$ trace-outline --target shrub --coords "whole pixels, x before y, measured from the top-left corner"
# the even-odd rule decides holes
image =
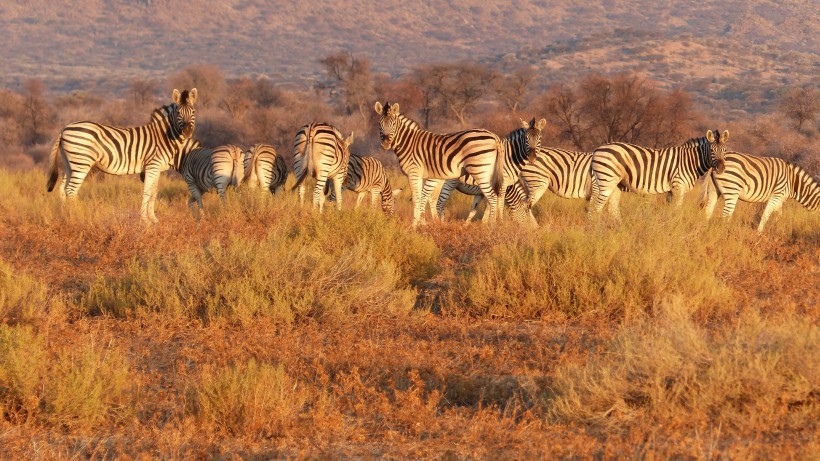
[[[244,365],[233,366],[220,371],[205,371],[200,382],[195,388],[196,406],[195,410],[204,421],[234,435],[250,435],[258,437],[269,437],[281,434],[299,414],[305,402],[304,392],[286,373],[282,365],[274,366],[250,360]]]
[[[17,327],[5,325],[0,325],[0,409],[2,416],[15,423],[24,422],[38,413],[40,400],[40,389],[42,377],[47,365],[47,358],[44,346],[44,340],[29,327]]]
[[[38,280],[26,275],[16,275],[12,267],[0,260],[0,320],[11,323],[26,322],[35,318],[48,304],[47,286]]]
[[[804,360],[820,354],[820,328],[796,318],[777,323],[762,320],[754,313],[745,313],[737,326],[712,334],[691,319],[691,309],[679,299],[664,306],[656,319],[644,319],[621,330],[584,364],[566,364],[556,369],[553,387],[555,398],[550,407],[550,414],[559,420],[608,425],[617,425],[645,419],[658,423],[682,423],[695,424],[709,421],[767,431],[776,431],[788,425],[792,429],[811,426],[820,406],[820,364],[815,360]]]
[[[121,316],[153,312],[209,321],[219,317],[246,323],[259,315],[288,323],[301,316],[342,318],[347,315],[365,315],[409,312],[415,303],[415,291],[408,282],[432,273],[438,250],[432,242],[375,213],[369,212],[342,213],[328,213],[323,216],[312,216],[306,224],[285,221],[259,240],[232,235],[225,244],[214,241],[204,247],[185,250],[171,256],[157,256],[143,262],[132,260],[122,278],[100,278],[93,283],[81,303],[91,312]]]

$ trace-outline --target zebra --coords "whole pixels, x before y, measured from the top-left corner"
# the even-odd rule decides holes
[[[681,146],[659,149],[647,148],[625,143],[617,143],[607,144],[598,148],[593,152],[591,169],[593,174],[591,188],[591,201],[588,212],[589,216],[599,213],[608,202],[611,215],[620,221],[618,205],[622,187],[632,191],[647,193],[672,193],[672,197],[677,197],[677,205],[681,205],[685,193],[694,186],[695,182],[711,168],[720,173],[724,168],[723,158],[729,136],[728,130],[714,133],[710,129],[704,138],[695,138],[688,141]]]
[[[358,193],[356,207],[360,206],[365,196],[369,191],[371,199],[371,206],[375,207],[377,197],[381,196],[382,211],[389,216],[393,216],[395,209],[394,195],[398,194],[401,190],[393,190],[381,162],[373,157],[366,157],[350,154],[347,170],[347,176],[342,188]],[[335,191],[326,186],[326,193],[330,190],[329,202],[337,200]]]
[[[332,178],[337,198],[336,207],[340,211],[342,206],[341,187],[346,177],[349,157],[349,147],[353,141],[353,132],[345,140],[335,127],[325,123],[313,123],[300,128],[296,135],[294,142],[294,172],[297,181],[291,190],[299,189],[299,196],[300,204],[304,204],[304,180],[309,175],[317,179],[314,190],[313,199],[313,207],[322,212],[325,199],[323,193],[327,180]]]
[[[723,217],[728,218],[732,216],[738,200],[755,203],[766,202],[757,229],[760,234],[772,213],[779,210],[787,199],[795,199],[808,210],[813,211],[820,209],[820,184],[799,166],[774,157],[760,157],[734,152],[727,152],[724,157],[725,169],[721,172],[713,171],[706,181],[701,191],[701,204],[705,209],[707,220],[711,217],[719,196],[724,196]]]
[[[514,130],[501,140],[504,154],[503,161],[503,172],[505,188],[505,203],[506,201],[506,192],[511,185],[518,181],[521,170],[528,160],[533,158],[540,147],[542,130],[546,124],[546,119],[536,122],[534,118],[529,123],[521,119],[521,128]],[[458,179],[445,181],[439,194],[434,215],[440,219],[443,215],[443,209],[453,190],[458,190],[463,193],[474,196],[474,202],[467,220],[470,221],[475,214],[477,207],[481,200],[480,188],[476,194],[476,185],[470,176],[464,175]]]
[[[245,155],[241,148],[234,145],[226,145],[214,148],[203,148],[198,146],[190,153],[182,157],[178,170],[187,184],[191,196],[188,201],[189,208],[193,209],[193,204],[197,204],[201,213],[203,207],[202,194],[214,188],[224,204],[225,200],[225,192],[228,186],[238,187],[241,183],[244,176],[244,165]]]
[[[592,152],[579,152],[549,147],[542,147],[530,162],[522,168],[520,178],[526,189],[529,207],[533,208],[547,190],[562,198],[573,199],[582,198],[586,200],[590,198],[592,174],[591,170]]]
[[[119,128],[87,121],[70,123],[62,129],[51,151],[47,190],[52,192],[58,177],[57,153],[60,153],[64,171],[60,191],[60,199],[75,199],[80,188],[89,171],[94,167],[106,173],[115,175],[140,174],[144,180],[143,195],[140,213],[142,221],[156,224],[155,205],[160,173],[169,169],[176,158],[185,153],[184,149],[191,146],[186,141],[192,138],[195,126],[195,113],[194,106],[198,97],[197,88],[181,91],[174,89],[172,93],[173,103],[154,110],[149,123],[143,126],[130,128]]]
[[[412,194],[413,206],[413,227],[418,226],[423,220],[423,213],[431,193],[441,180],[458,178],[465,173],[473,177],[488,201],[491,217],[503,215],[503,204],[498,201],[498,194],[503,188],[504,178],[502,157],[503,153],[501,141],[498,136],[486,130],[469,130],[447,134],[437,134],[422,130],[419,125],[399,112],[399,104],[394,104],[375,102],[375,111],[380,117],[378,122],[381,145],[384,150],[393,150],[397,156],[403,173],[408,177]]]
[[[245,176],[242,183],[246,183],[249,188],[261,187],[262,191],[267,190],[274,194],[281,191],[286,181],[288,172],[284,158],[276,152],[275,148],[266,144],[256,144],[246,151],[244,164]]]

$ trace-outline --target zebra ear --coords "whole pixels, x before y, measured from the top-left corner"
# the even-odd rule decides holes
[[[713,143],[715,142],[715,138],[714,133],[710,130],[708,130],[706,134],[706,136],[707,140],[711,143]]]
[[[353,142],[353,138],[354,134],[352,131],[351,134],[344,140],[345,144],[349,147]]]
[[[394,103],[393,105],[389,107],[389,115],[396,116],[394,115],[398,115],[399,111],[399,105],[398,103]]]
[[[729,131],[725,129],[721,137],[722,142],[724,142],[728,141],[729,137]]]
[[[178,89],[174,89],[172,93],[172,100],[177,104],[181,103],[180,102],[181,94],[179,90]]]
[[[198,95],[197,89],[196,88],[192,88],[189,92],[189,96],[188,100],[191,106],[192,106],[196,103]]]
[[[375,110],[377,114],[382,115],[383,107],[382,105],[378,100],[375,104]]]
[[[530,123],[522,119],[519,119],[521,123],[522,128],[527,129],[531,128],[530,127]]]
[[[546,125],[546,120],[543,118],[539,120],[535,126],[536,129],[540,131],[544,130],[543,129]]]

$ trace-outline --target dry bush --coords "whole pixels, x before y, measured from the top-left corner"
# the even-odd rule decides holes
[[[256,240],[233,235],[223,244],[218,241],[171,255],[146,258],[130,263],[124,276],[115,278],[99,278],[84,296],[82,303],[87,310],[119,316],[142,315],[153,312],[176,317],[200,319],[207,322],[219,318],[249,323],[259,315],[288,323],[301,317],[324,318],[341,320],[351,315],[364,316],[407,312],[414,306],[415,294],[408,281],[424,278],[434,271],[437,249],[430,241],[409,231],[397,223],[369,210],[356,213],[313,215],[306,221],[281,219],[264,235]],[[264,200],[255,195],[237,200],[224,212],[240,218],[245,213],[253,214]]]
[[[820,328],[795,317],[779,323],[764,320],[749,311],[735,325],[716,332],[709,331],[692,320],[691,313],[694,307],[678,298],[663,305],[655,319],[644,319],[624,327],[584,364],[565,365],[556,370],[553,386],[556,398],[549,403],[549,413],[559,420],[618,427],[639,423],[701,425],[709,422],[727,425],[734,429],[775,434],[782,430],[816,430],[816,416],[820,408],[820,363],[806,357],[816,357],[820,351]]]
[[[46,360],[45,341],[29,327],[17,327],[0,324],[0,407],[1,417],[15,423],[25,422],[39,413],[40,407],[41,380],[48,365]]]
[[[625,217],[623,225],[611,228],[595,223],[579,223],[558,229],[550,228],[526,233],[515,227],[506,231],[499,243],[483,256],[455,282],[450,309],[482,317],[491,316],[522,318],[550,317],[556,314],[566,316],[629,317],[653,310],[671,296],[680,295],[707,316],[721,313],[730,303],[730,291],[721,274],[744,266],[750,268],[758,266],[762,257],[750,248],[744,238],[717,224],[707,228],[697,208],[687,201],[682,209],[659,206],[655,200],[627,195],[620,207],[632,217]],[[583,222],[582,202],[552,201],[573,210],[558,213],[574,214]],[[715,255],[731,256],[731,263]]]
[[[51,363],[45,381],[43,401],[44,412],[48,419],[63,426],[78,428],[88,428],[104,421],[113,422],[127,415],[133,408],[131,397],[131,380],[129,376],[129,365],[123,354],[116,348],[98,346],[93,340],[72,348],[65,348],[59,351],[55,361]]]
[[[208,370],[203,373],[201,380],[195,387],[195,412],[206,424],[220,429],[233,435],[269,438],[282,435],[300,414],[306,401],[305,391],[299,387],[299,383],[289,376],[282,365],[274,366],[251,359],[247,363],[218,370]]]
[[[0,260],[0,320],[7,323],[27,322],[40,316],[49,304],[49,299],[46,285],[38,280],[26,275],[15,274],[14,268]]]

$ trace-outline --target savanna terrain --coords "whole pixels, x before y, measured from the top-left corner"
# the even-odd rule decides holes
[[[300,206],[293,193],[273,197],[246,190],[230,194],[224,209],[214,195],[206,196],[206,216],[197,222],[186,210],[187,190],[178,177],[162,178],[158,225],[144,228],[137,215],[142,186],[136,178],[91,177],[77,202],[63,209],[56,196],[46,195],[41,171],[0,171],[2,288],[0,453],[7,458],[363,458],[484,459],[580,458],[812,459],[818,452],[818,387],[820,232],[815,215],[791,205],[759,236],[752,228],[756,207],[741,205],[733,221],[704,223],[693,194],[680,210],[652,197],[624,196],[622,227],[585,221],[583,203],[546,196],[534,210],[542,227],[463,225],[455,220],[411,231],[409,199],[399,199],[397,218],[386,218],[378,210],[349,210],[353,196],[345,196],[345,209],[320,215]],[[450,218],[465,217],[469,202],[463,195],[452,200]]]

